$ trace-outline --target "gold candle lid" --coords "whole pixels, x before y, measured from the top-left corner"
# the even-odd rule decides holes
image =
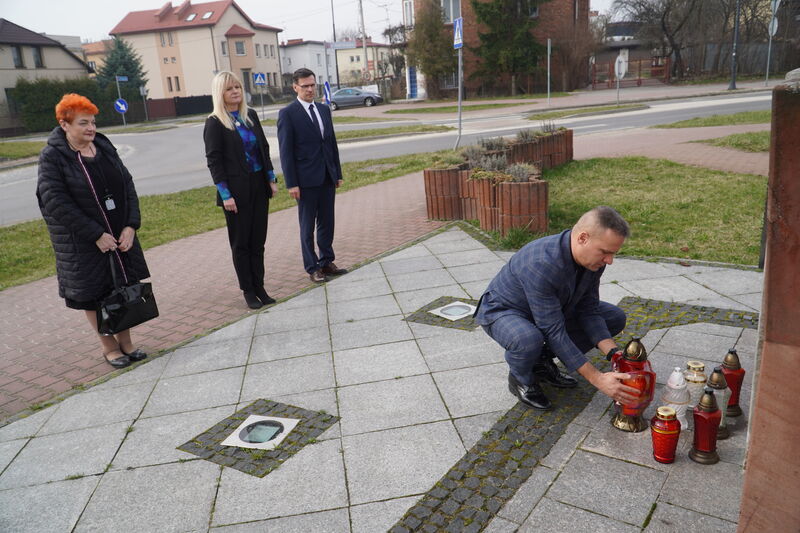
[[[721,390],[727,388],[727,382],[723,373],[720,366],[716,366],[708,380],[708,386],[715,389]]]
[[[643,361],[647,360],[647,352],[639,337],[633,337],[626,345],[623,351],[623,354],[626,359],[633,361]]]
[[[671,420],[676,418],[676,412],[674,408],[666,406],[662,406],[657,408],[656,413],[657,417],[662,420]]]
[[[735,349],[731,348],[726,355],[723,361],[722,366],[729,370],[740,370],[741,366],[737,351]]]
[[[697,361],[688,361],[687,364],[687,369],[691,371],[698,372],[704,372],[705,368],[705,366],[703,362]]]
[[[698,406],[702,411],[711,412],[718,410],[718,405],[716,401],[713,389],[709,387],[705,387],[704,392],[698,404]]]

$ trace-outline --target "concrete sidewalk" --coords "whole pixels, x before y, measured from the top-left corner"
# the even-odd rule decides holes
[[[294,531],[367,532],[388,531],[641,531],[693,531],[736,531],[748,415],[732,420],[732,437],[719,443],[720,463],[710,466],[695,465],[687,456],[692,433],[684,430],[676,462],[667,466],[652,460],[649,433],[626,434],[610,427],[610,400],[585,384],[571,392],[548,389],[557,408],[547,413],[524,409],[507,390],[503,351],[478,328],[456,329],[435,324],[424,310],[449,298],[476,299],[511,254],[492,251],[456,226],[329,282],[126,371],[116,377],[0,429],[0,531]],[[628,313],[627,335],[641,335],[662,385],[672,368],[692,359],[705,361],[708,369],[721,361],[728,348],[736,346],[748,373],[741,400],[746,414],[749,406],[763,274],[739,269],[619,259],[605,273],[600,297],[623,306]],[[175,448],[219,448],[219,438],[203,433],[222,422],[239,425],[229,417],[240,411],[261,414],[295,413],[297,418],[325,422],[298,432],[298,439],[279,453],[240,453],[227,467]],[[245,474],[268,465],[264,478]]]

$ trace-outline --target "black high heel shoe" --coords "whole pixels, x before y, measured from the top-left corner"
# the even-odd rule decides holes
[[[135,349],[129,353],[120,348],[121,353],[127,356],[131,361],[135,362],[140,361],[145,359],[149,356],[139,348]]]
[[[263,305],[270,305],[276,303],[275,299],[269,296],[263,287],[257,287],[254,291],[257,297]]]
[[[258,309],[262,307],[262,304],[254,292],[244,292],[243,294],[247,305],[251,309]]]

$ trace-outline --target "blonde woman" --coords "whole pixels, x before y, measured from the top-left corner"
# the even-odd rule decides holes
[[[277,183],[270,157],[269,146],[256,112],[247,106],[241,82],[236,75],[228,71],[222,71],[215,76],[212,82],[213,113],[205,121],[204,138],[207,164],[217,191],[217,205],[223,208],[227,226],[234,267],[246,303],[252,310],[275,302],[264,289],[264,247],[267,233],[269,200],[277,191]]]

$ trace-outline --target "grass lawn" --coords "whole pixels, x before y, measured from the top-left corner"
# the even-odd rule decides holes
[[[527,117],[530,120],[543,120],[556,119],[570,116],[590,114],[597,114],[608,111],[646,109],[647,105],[633,104],[621,105],[603,106],[575,109],[566,109],[532,114]]]
[[[426,133],[447,131],[455,129],[449,126],[429,125],[410,125],[408,126],[401,126],[382,128],[354,130],[347,130],[336,133],[337,140],[341,140],[370,137],[374,136],[398,134],[411,133]]]
[[[100,128],[97,130],[104,134],[135,133],[145,133],[166,130],[176,128],[177,126],[170,124],[155,124],[151,125],[125,126],[109,128]]]
[[[750,152],[769,152],[771,131],[760,131],[758,132],[751,132],[734,134],[720,138],[698,141],[715,146],[729,148]]]
[[[640,157],[580,160],[544,172],[544,178],[550,182],[550,228],[554,234],[572,225],[583,212],[599,204],[611,205],[620,211],[631,224],[632,234],[621,251],[626,255],[684,258],[749,265],[757,265],[767,177],[717,171]],[[209,186],[182,192],[141,198],[143,225],[139,237],[145,249],[224,226],[224,217],[215,204],[214,188]],[[54,274],[54,257],[43,220],[38,220],[0,228],[0,290]],[[419,154],[344,164],[343,171],[346,178],[340,192],[346,191],[420,170],[431,164],[435,153]],[[295,202],[282,190],[270,203],[270,213],[293,206]],[[518,247],[525,243],[519,240],[512,245]]]
[[[431,107],[412,107],[388,110],[383,113],[387,114],[411,114],[434,113],[453,113],[458,111],[458,105],[451,106]],[[502,108],[526,105],[526,103],[494,103],[490,104],[486,104],[462,105],[462,111],[466,112],[473,111],[498,108]]]
[[[0,142],[0,160],[9,160],[26,158],[39,155],[46,143],[43,141],[10,141],[6,142]]]
[[[225,226],[223,213],[215,204],[215,187],[209,186],[176,193],[140,197],[143,225],[138,235],[142,245],[146,249],[179,239]],[[41,219],[0,228],[0,290],[55,274],[54,256],[45,225]],[[431,164],[435,153],[425,153],[412,155],[342,164],[345,180],[339,192],[346,191],[421,170]],[[294,202],[285,191],[281,180],[279,195],[270,201],[270,213],[293,206]]]
[[[640,157],[575,161],[556,169],[545,170],[543,178],[550,182],[550,227],[554,233],[571,226],[583,212],[599,204],[609,205],[620,211],[631,226],[632,234],[620,252],[626,255],[684,258],[749,265],[757,265],[759,251],[767,178],[761,176],[724,172]]]
[[[699,117],[668,124],[656,125],[651,127],[658,128],[680,128],[703,127],[748,124],[755,124],[770,123],[771,119],[771,110],[763,110],[761,111],[749,111],[723,115],[714,115],[707,117]]]

